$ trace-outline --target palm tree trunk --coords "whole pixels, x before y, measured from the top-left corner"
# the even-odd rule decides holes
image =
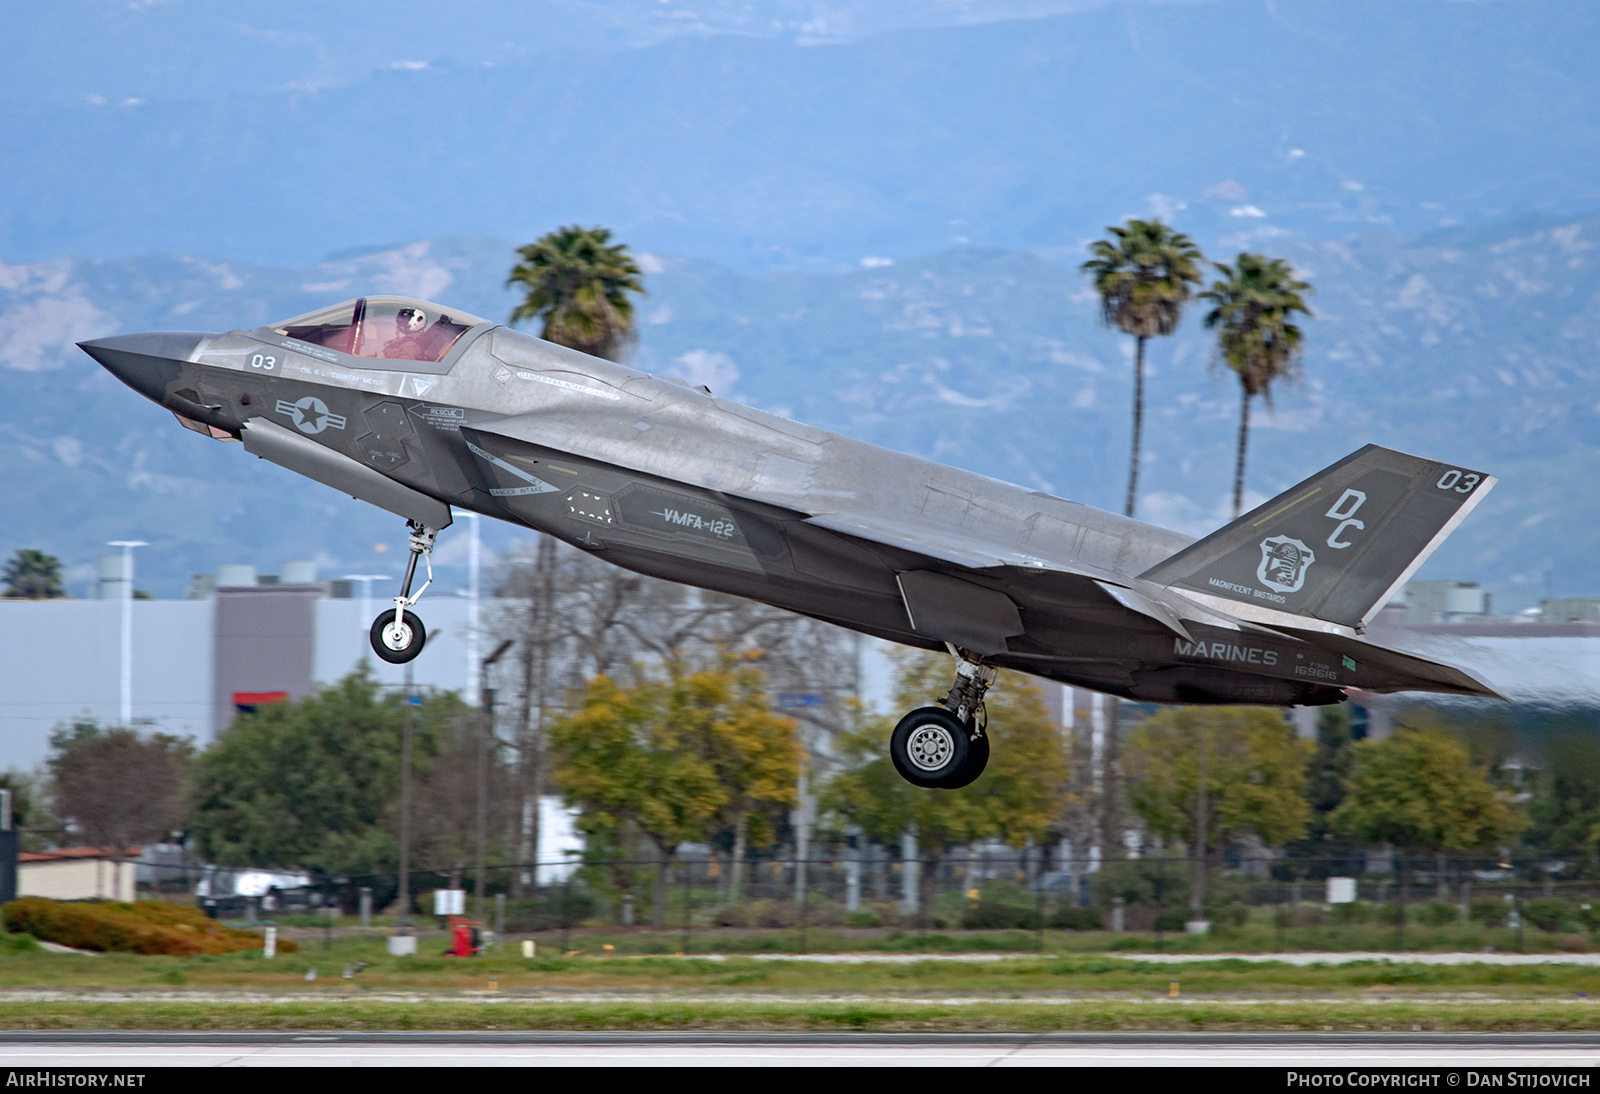
[[[1233,516],[1236,520],[1241,514],[1250,410],[1250,391],[1241,384],[1242,395],[1239,436],[1237,446],[1233,507]]]
[[[1130,517],[1134,516],[1141,447],[1144,379],[1143,366],[1146,337],[1140,336],[1136,340],[1135,374],[1130,472],[1124,515]]]

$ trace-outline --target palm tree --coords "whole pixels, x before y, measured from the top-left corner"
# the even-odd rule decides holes
[[[1233,267],[1220,263],[1215,264],[1222,277],[1199,296],[1215,305],[1204,319],[1205,328],[1219,330],[1216,359],[1238,376],[1242,391],[1232,514],[1237,518],[1241,512],[1251,400],[1260,394],[1271,407],[1271,387],[1276,381],[1297,379],[1302,349],[1302,330],[1291,321],[1296,312],[1312,317],[1303,297],[1314,291],[1308,283],[1295,279],[1292,269],[1282,260],[1241,252]]]
[[[610,245],[609,229],[571,226],[555,230],[517,252],[523,259],[512,270],[506,285],[525,285],[526,295],[510,317],[511,324],[542,317],[541,338],[599,357],[618,361],[634,335],[634,312],[628,293],[644,293],[640,268],[627,253],[626,245]]]
[[[1142,430],[1145,341],[1151,337],[1172,335],[1195,286],[1201,284],[1199,265],[1205,259],[1196,245],[1184,234],[1173,231],[1159,220],[1128,220],[1124,226],[1106,229],[1115,239],[1095,241],[1090,248],[1093,257],[1079,268],[1090,275],[1101,300],[1101,320],[1136,338],[1133,422],[1130,468],[1125,514],[1132,517],[1135,507]]]

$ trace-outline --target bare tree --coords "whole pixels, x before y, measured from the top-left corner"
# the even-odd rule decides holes
[[[187,811],[186,778],[194,747],[188,740],[165,734],[145,734],[123,727],[104,728],[91,721],[58,727],[52,735],[48,765],[54,809],[73,834],[94,846],[109,848],[120,861],[130,845],[162,841],[183,825]]]
[[[478,721],[468,714],[457,718],[446,741],[420,777],[413,802],[414,816],[424,823],[414,824],[413,851],[419,862],[449,869],[451,888],[461,888],[462,874],[477,852],[478,778]],[[490,831],[503,832],[507,828],[514,799],[510,776],[498,746],[490,753],[485,787]]]
[[[773,691],[814,693],[826,696],[824,705],[790,712],[801,716],[803,745],[812,757],[832,754],[824,743],[847,715],[844,693],[858,690],[856,638],[838,628],[752,601],[635,574],[543,536],[535,549],[509,558],[496,589],[509,609],[490,624],[499,637],[517,639],[515,726],[508,727],[517,767],[516,845],[521,863],[534,861],[538,846],[538,802],[545,786],[544,729],[594,677],[604,675],[623,682],[636,682],[639,668],[674,660],[689,664],[708,664],[728,651],[757,657]]]

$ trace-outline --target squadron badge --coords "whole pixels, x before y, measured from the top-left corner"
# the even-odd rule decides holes
[[[1298,592],[1303,586],[1307,570],[1315,560],[1315,553],[1304,542],[1282,535],[1268,537],[1260,543],[1262,559],[1257,571],[1257,577],[1264,585],[1284,593]]]

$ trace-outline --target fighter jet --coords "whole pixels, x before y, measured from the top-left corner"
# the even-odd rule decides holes
[[[1497,482],[1490,474],[1368,445],[1201,540],[1043,493],[839,436],[717,397],[712,391],[582,354],[449,307],[400,297],[369,296],[252,330],[128,334],[81,343],[81,348],[130,387],[173,412],[181,424],[384,509],[408,522],[410,555],[401,589],[370,627],[373,651],[390,663],[414,659],[426,641],[414,579],[458,507],[537,530],[633,571],[767,603],[882,639],[954,655],[953,683],[946,697],[907,713],[892,732],[891,753],[899,773],[917,786],[952,789],[976,780],[990,756],[983,700],[1000,667],[1133,700],[1183,704],[1325,705],[1358,691],[1496,696],[1493,687],[1468,671],[1374,642],[1364,631],[1376,613]]]

